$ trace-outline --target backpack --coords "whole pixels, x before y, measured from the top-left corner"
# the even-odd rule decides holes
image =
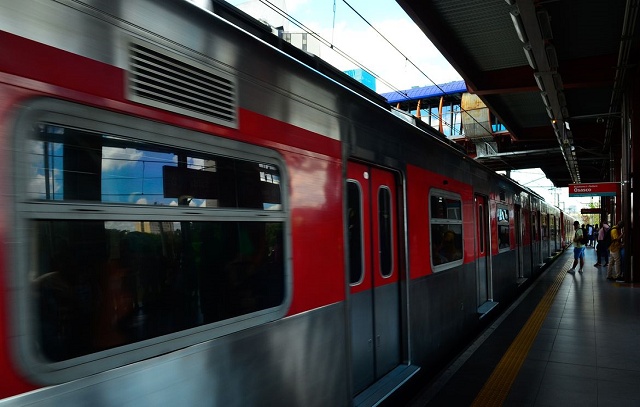
[[[585,245],[589,243],[589,236],[584,233],[583,233],[581,238],[580,239],[580,243],[583,245]]]

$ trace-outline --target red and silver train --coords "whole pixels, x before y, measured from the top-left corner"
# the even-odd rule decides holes
[[[565,247],[571,219],[534,193],[474,162],[431,128],[402,119],[379,97],[314,57],[295,49],[256,21],[220,1],[209,12],[182,0],[0,0],[0,283],[0,405],[238,405],[327,406],[376,405],[414,377],[435,374],[502,306],[515,298],[546,262]]]

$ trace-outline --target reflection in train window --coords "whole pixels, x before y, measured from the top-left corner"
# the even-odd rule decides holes
[[[29,143],[29,170],[26,193],[29,199],[60,201],[89,201],[145,205],[184,206],[194,206],[204,208],[240,208],[270,210],[281,210],[280,174],[277,166],[216,155],[193,152],[171,147],[141,143],[103,134],[43,123],[38,126],[35,139]]]
[[[463,238],[462,215],[462,202],[460,196],[447,192],[435,190],[431,192],[430,201],[431,247],[431,258],[434,271],[439,271],[462,263],[463,257]]]
[[[497,205],[497,212],[496,216],[498,229],[498,246],[499,250],[506,250],[510,248],[510,234],[509,215],[509,211],[507,207],[502,205]]]
[[[280,305],[284,297],[283,227],[278,223],[241,222],[96,221],[34,221],[37,238],[34,247],[37,274],[33,279],[40,324],[39,346],[49,360],[59,361],[227,319]]]
[[[125,345],[145,341],[167,335],[172,339],[207,330],[206,339],[281,317],[287,302],[286,221],[280,171],[272,158],[260,162],[254,153],[236,151],[237,157],[217,153],[219,148],[212,144],[204,146],[205,152],[66,126],[39,123],[29,141],[23,169],[23,214],[30,245],[28,263],[30,290],[29,302],[34,322],[32,343],[48,361],[62,361]]]

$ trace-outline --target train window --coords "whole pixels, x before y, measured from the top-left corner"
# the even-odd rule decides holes
[[[393,244],[392,221],[391,194],[388,188],[383,187],[378,190],[378,215],[379,237],[379,242],[380,246],[379,250],[380,256],[380,272],[383,277],[388,277],[392,275],[393,271]]]
[[[169,126],[57,101],[36,101],[18,126],[19,151],[24,151],[17,168],[17,234],[28,244],[17,254],[16,287],[26,287],[17,297],[25,320],[34,322],[18,329],[24,339],[25,362],[35,374],[49,375],[65,369],[65,378],[99,371],[194,344],[284,317],[291,290],[288,220],[283,161],[274,151]]]
[[[349,253],[349,268],[350,284],[354,285],[360,283],[363,279],[364,274],[363,267],[363,241],[362,218],[362,196],[360,186],[357,182],[350,180],[347,184],[348,235]]]
[[[433,190],[430,195],[431,252],[432,263],[434,271],[440,271],[457,265],[462,264],[463,254],[462,201],[458,195],[443,191]]]
[[[510,249],[510,232],[509,215],[509,211],[506,206],[498,205],[497,208],[497,212],[496,216],[498,228],[498,246],[499,250],[505,250]]]
[[[208,222],[57,220],[35,220],[34,227],[35,276],[32,282],[36,295],[34,300],[39,318],[38,346],[50,361],[60,361],[216,322],[278,306],[284,299],[283,225],[279,223],[218,221]]]

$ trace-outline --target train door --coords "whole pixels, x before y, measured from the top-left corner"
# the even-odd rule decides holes
[[[521,206],[515,204],[514,209],[514,216],[515,236],[515,240],[517,256],[517,262],[516,266],[517,278],[518,282],[525,280],[524,273],[524,267],[523,269],[524,259],[523,236],[522,234],[524,230],[522,220]]]
[[[366,165],[350,162],[348,168],[347,195],[349,259],[351,346],[354,395],[362,391],[399,365],[401,361],[401,336],[398,240],[397,236],[398,224],[395,177],[393,173]]]
[[[541,256],[541,261],[543,264],[545,260],[549,255],[549,249],[548,226],[548,215],[541,211],[540,216],[540,228],[541,250],[540,252]]]
[[[556,222],[556,218],[554,215],[550,215],[550,254],[553,255],[558,251],[557,238]]]
[[[490,251],[488,246],[489,242],[489,225],[488,216],[489,212],[487,202],[487,197],[480,195],[475,195],[476,227],[476,261],[477,279],[478,301],[478,306],[481,307],[491,299],[491,292]]]
[[[540,245],[540,232],[539,213],[536,209],[532,209],[531,214],[531,235],[530,235],[532,246],[532,265],[535,270],[539,266],[541,262]]]

